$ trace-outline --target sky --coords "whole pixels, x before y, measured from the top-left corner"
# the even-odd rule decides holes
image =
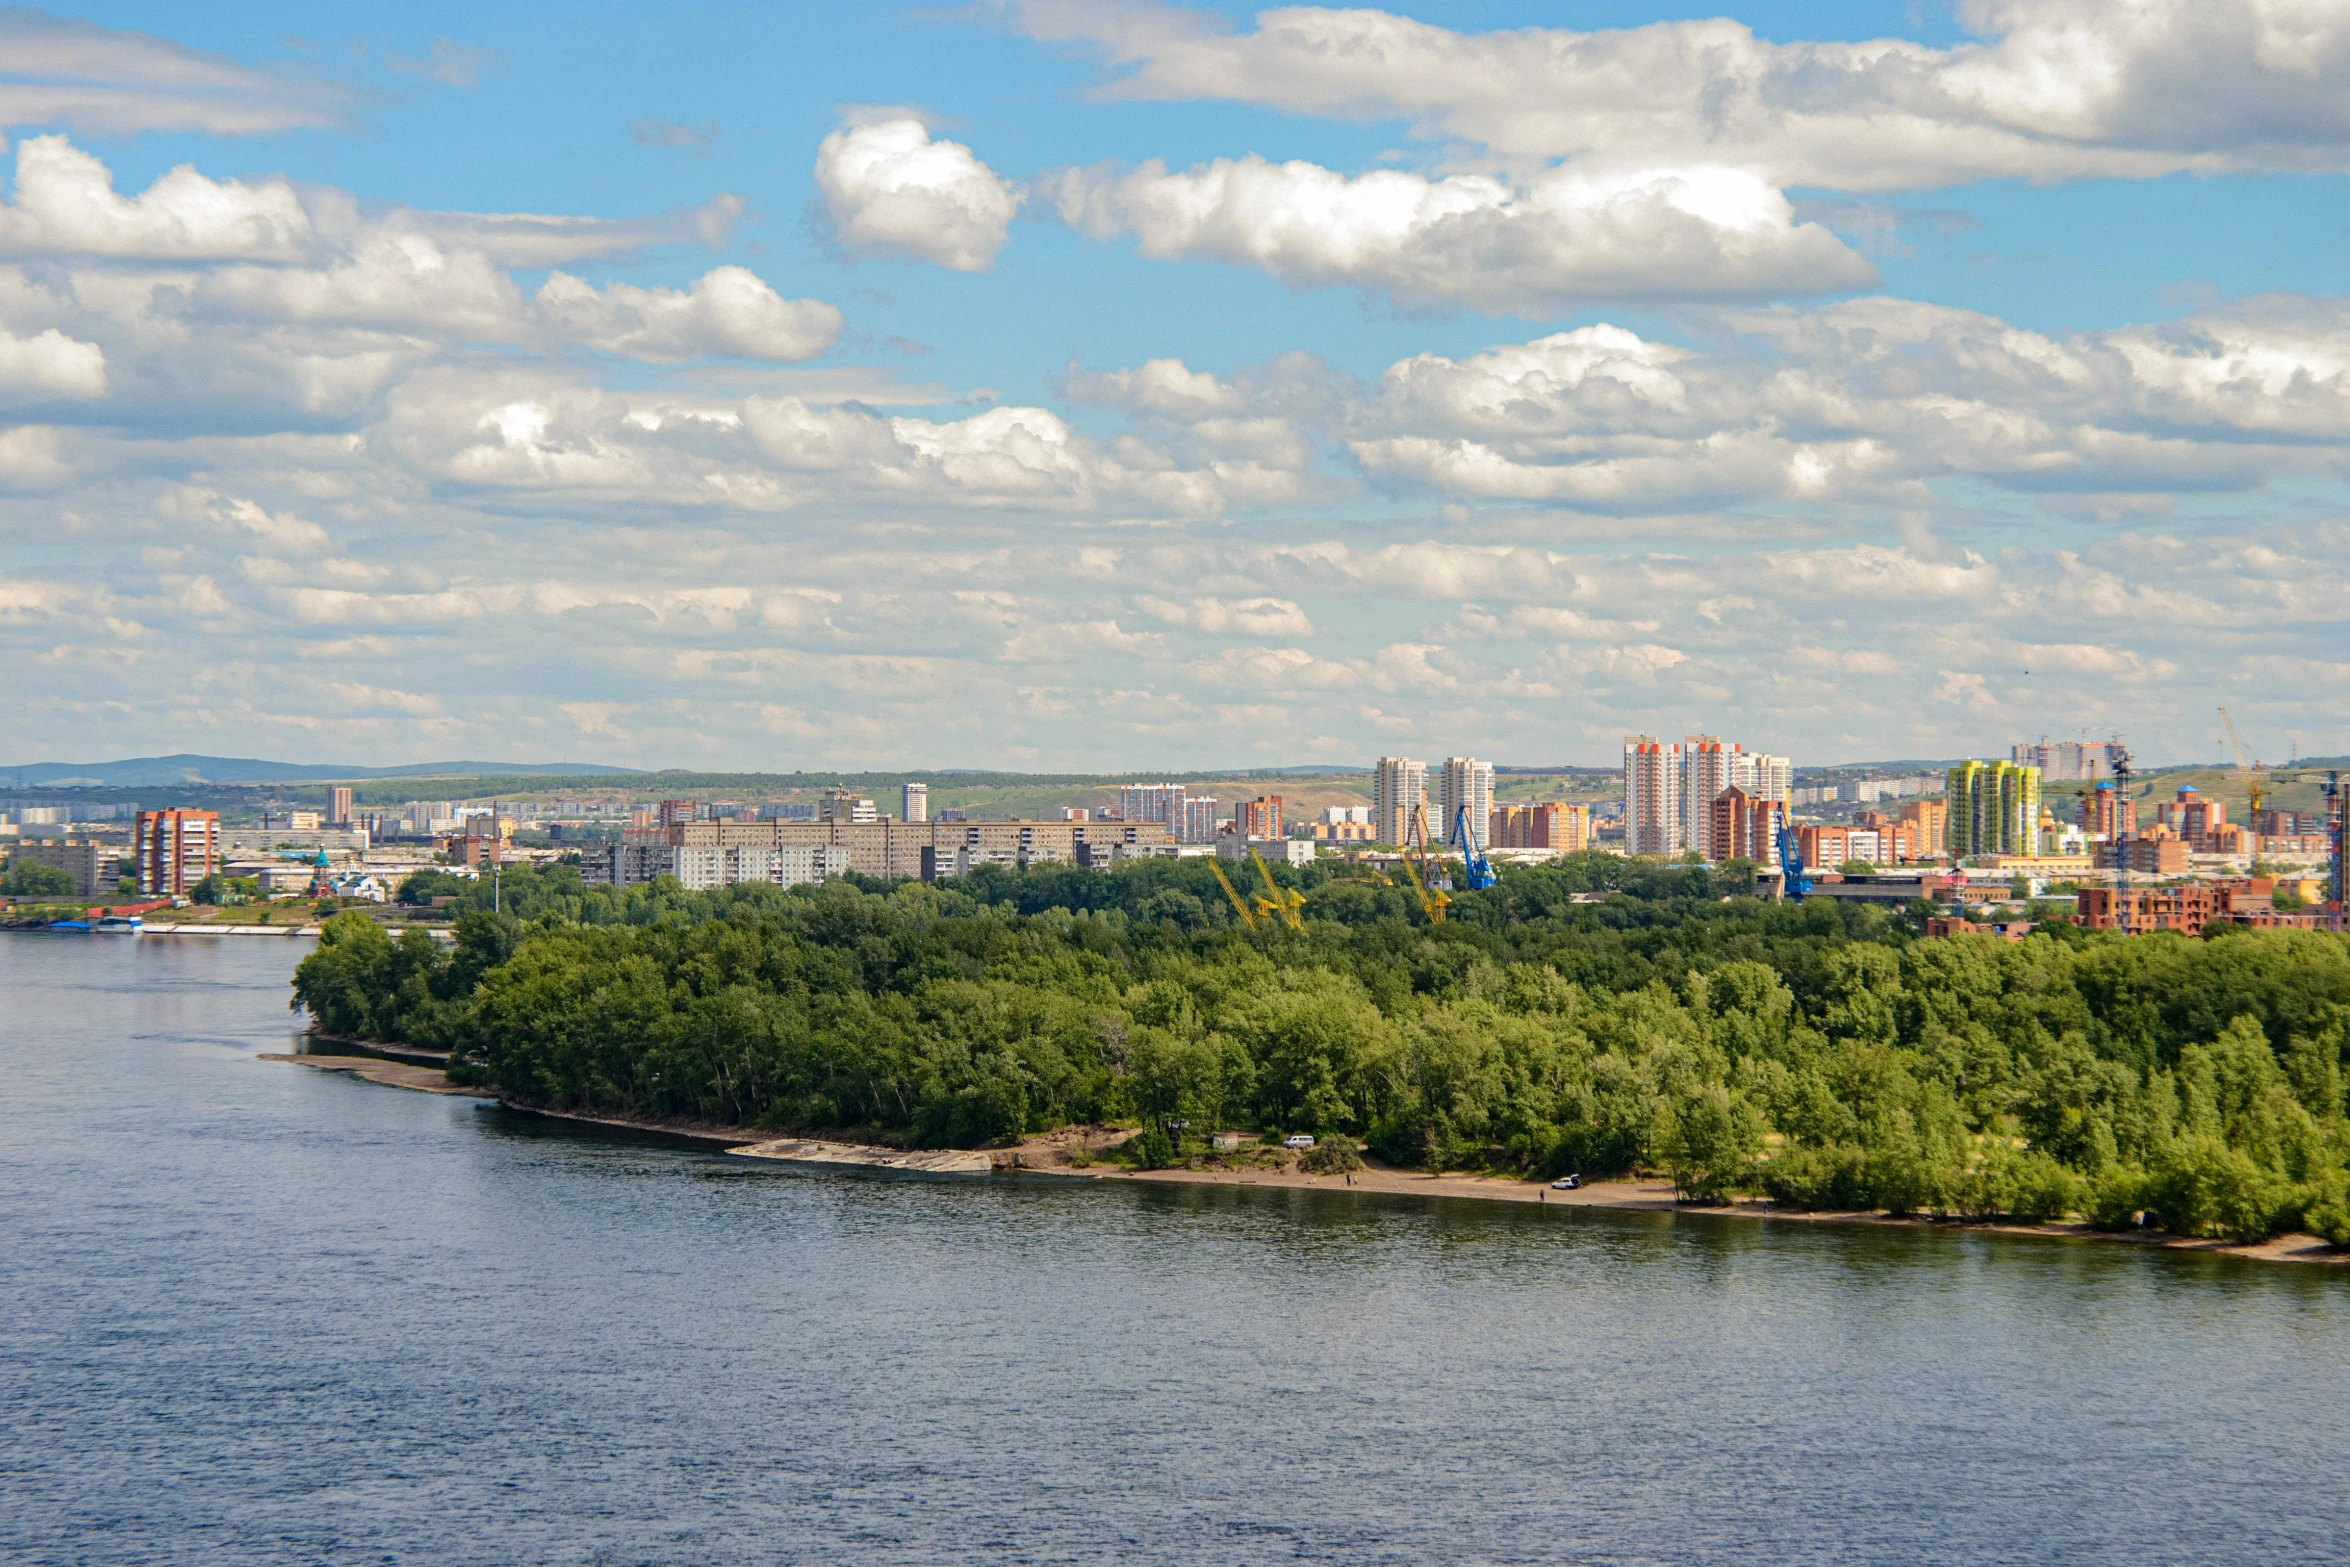
[[[2146,764],[2221,756],[2221,705],[2262,758],[2349,752],[2350,9],[2333,0],[1938,0],[1711,6],[1459,3],[1392,11],[1035,0],[909,5],[409,5],[398,14],[263,3],[226,8],[123,4],[0,13],[0,761],[34,763],[188,751],[373,765],[452,757],[751,770],[924,767],[1172,772],[1468,753],[1507,764],[1612,764],[1626,734],[1717,734],[1803,763],[1994,754],[2025,738],[2122,735]]]

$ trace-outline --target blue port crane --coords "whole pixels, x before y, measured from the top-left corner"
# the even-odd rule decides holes
[[[1812,880],[1795,837],[1782,818],[1777,828],[1776,842],[1783,876],[1784,896],[1791,901],[1800,902],[1812,889]]]
[[[1497,878],[1493,866],[1483,852],[1471,823],[1465,803],[1456,808],[1455,834],[1463,849],[1465,861],[1464,880],[1466,888],[1472,890],[1485,890],[1494,887]]]

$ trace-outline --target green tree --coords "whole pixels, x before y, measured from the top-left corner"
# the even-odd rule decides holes
[[[66,896],[76,891],[73,875],[61,867],[40,863],[20,857],[10,859],[4,876],[0,876],[0,891],[12,896],[29,897]]]

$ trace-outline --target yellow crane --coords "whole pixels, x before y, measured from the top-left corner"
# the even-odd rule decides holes
[[[1268,896],[1257,900],[1259,912],[1268,916],[1277,912],[1292,931],[1303,931],[1303,926],[1300,914],[1304,901],[1303,895],[1294,889],[1282,889],[1271,876],[1269,869],[1255,848],[1251,847],[1250,856],[1267,888]]]
[[[2248,795],[2248,818],[2245,829],[2249,833],[2257,833],[2259,818],[2264,798],[2255,769],[2248,762],[2228,709],[2223,705],[2218,708],[2235,761],[2237,771]]]
[[[1429,883],[1434,879],[1423,874],[1427,867],[1427,840],[1425,803],[1414,808],[1401,863],[1425,914],[1432,923],[1444,923],[1450,898],[1441,888],[1431,891]],[[1418,866],[1414,862],[1413,848],[1418,850]]]
[[[1247,928],[1254,929],[1257,915],[1243,899],[1215,859],[1210,857],[1209,864],[1211,870]]]

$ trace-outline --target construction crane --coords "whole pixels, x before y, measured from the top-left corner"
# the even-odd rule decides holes
[[[1208,865],[1247,929],[1253,929],[1256,922],[1256,914],[1238,892],[1215,859],[1211,858]]]
[[[1472,825],[1465,802],[1456,809],[1455,832],[1463,848],[1465,858],[1464,881],[1469,890],[1486,890],[1494,886],[1497,878],[1490,861],[1483,853]]]
[[[1300,914],[1305,898],[1295,889],[1282,889],[1272,878],[1269,869],[1255,848],[1251,847],[1250,856],[1267,888],[1268,896],[1257,900],[1258,913],[1269,916],[1277,912],[1292,932],[1304,930]]]
[[[2115,779],[2115,805],[2112,840],[2109,845],[2113,874],[2113,906],[2117,928],[2126,934],[2133,930],[2129,853],[2135,825],[2134,807],[2129,794],[2133,771],[2132,758],[2127,748],[2120,743],[2117,735],[2108,747],[2109,763]],[[2125,832],[2123,812],[2129,811],[2129,829]]]
[[[1787,900],[1800,903],[1812,889],[1812,881],[1797,840],[1782,818],[1777,829],[1776,840],[1783,878],[1783,894]]]
[[[2346,884],[2346,859],[2350,859],[2350,802],[2345,801],[2339,771],[2327,771],[2323,788],[2329,844],[2328,898],[2337,930],[2350,921],[2350,884]]]
[[[1418,898],[1424,913],[1432,923],[1443,923],[1450,900],[1446,890],[1430,886],[1432,879],[1423,874],[1427,866],[1426,841],[1426,812],[1423,804],[1414,807],[1401,862],[1414,892]],[[1412,852],[1415,845],[1419,851],[1417,867]]]
[[[2223,705],[2218,708],[2235,761],[2237,772],[2248,794],[2247,832],[2258,834],[2263,795],[2255,768],[2247,762],[2245,753],[2227,708]]]

